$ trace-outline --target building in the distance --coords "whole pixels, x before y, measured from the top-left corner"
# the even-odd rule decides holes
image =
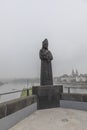
[[[76,82],[87,82],[87,76],[82,74],[81,74],[77,77],[76,78]]]
[[[55,77],[54,80],[54,82],[59,83],[57,82],[66,83],[82,83],[80,82],[85,83],[87,82],[87,74],[79,74],[78,69],[77,71],[77,68],[75,72],[73,68],[71,75],[69,75],[65,74],[59,77]]]

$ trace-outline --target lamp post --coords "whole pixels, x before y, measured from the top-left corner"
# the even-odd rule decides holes
[[[28,80],[26,81],[27,85],[27,96],[29,96],[29,92],[28,85]]]

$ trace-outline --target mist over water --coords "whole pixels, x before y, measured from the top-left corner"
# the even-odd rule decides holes
[[[27,84],[26,80],[21,80],[23,81],[18,80],[20,81],[16,80],[14,81],[12,81],[5,84],[1,86],[0,87],[0,94],[4,94],[1,96],[0,97],[0,103],[3,102],[7,101],[21,97],[22,91],[24,89],[28,89],[35,85],[38,85],[40,83],[28,82]],[[21,90],[21,92],[11,93],[13,94],[8,94],[4,95],[5,93],[18,91]]]

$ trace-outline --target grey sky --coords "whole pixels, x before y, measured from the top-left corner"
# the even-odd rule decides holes
[[[39,49],[41,48],[42,44],[41,42],[45,39],[43,38],[48,38],[49,42],[49,47],[52,52],[54,56],[53,64],[53,68],[54,76],[63,74],[64,73],[71,73],[72,68],[77,68],[80,72],[81,73],[87,73],[87,62],[86,58],[87,54],[87,4],[86,0],[1,0],[0,3],[0,78],[5,77],[6,78],[13,77],[11,78],[20,77],[39,77],[40,71]]]

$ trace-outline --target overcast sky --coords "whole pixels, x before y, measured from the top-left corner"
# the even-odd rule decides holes
[[[40,73],[40,66],[39,51],[42,45],[42,41],[46,38],[48,38],[49,44],[49,48],[53,54],[54,59],[52,62],[53,68],[53,72],[54,76],[61,75],[65,73],[70,74],[72,70],[77,68],[80,73],[87,73],[87,19],[87,4],[86,0],[0,0],[0,78],[5,78],[34,77],[39,77]]]

